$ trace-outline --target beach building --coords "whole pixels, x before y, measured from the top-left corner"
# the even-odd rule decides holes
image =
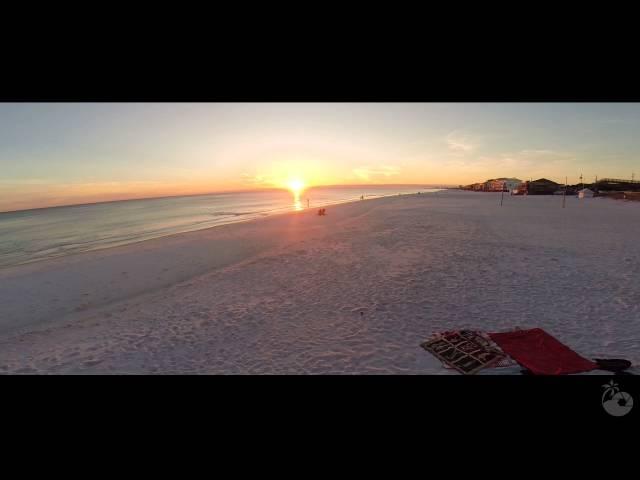
[[[562,187],[560,184],[544,178],[533,181],[527,181],[521,184],[517,188],[517,195],[552,195]]]
[[[517,188],[522,182],[520,179],[512,178],[508,178],[502,177],[500,178],[487,180],[484,184],[484,190],[487,191],[497,192],[506,191],[511,191]]]
[[[599,191],[621,191],[640,192],[640,181],[632,179],[623,179],[603,178],[594,184],[595,188]]]
[[[578,198],[593,198],[594,196],[594,192],[591,190],[587,188],[583,189],[578,192]]]
[[[527,191],[527,189],[526,182],[524,182],[519,184],[516,188],[514,188],[511,192],[512,195],[525,195]]]
[[[499,179],[489,179],[491,180],[487,180],[484,184],[484,191],[495,192],[501,192],[505,188],[504,183],[504,182]]]
[[[518,187],[522,182],[522,180],[515,178],[502,178],[497,180],[503,181],[504,185],[505,185],[506,191],[512,192],[514,190],[518,188]]]
[[[523,182],[515,188],[512,192],[513,195],[526,195],[527,193],[527,183],[529,182]]]

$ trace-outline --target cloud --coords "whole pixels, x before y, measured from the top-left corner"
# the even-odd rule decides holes
[[[34,178],[28,179],[0,179],[0,185],[45,185],[53,182],[51,180]]]
[[[460,167],[483,168],[495,167],[525,169],[552,166],[568,165],[577,159],[574,153],[539,149],[525,149],[514,152],[498,153],[494,155],[468,156],[463,158],[459,157],[454,157],[447,160],[446,164],[450,166]]]
[[[455,162],[450,161],[448,165],[457,168],[463,168],[475,175],[500,176],[515,176],[520,178],[539,177],[553,178],[559,179],[575,170],[576,155],[570,152],[539,149],[524,149],[519,151],[474,157],[460,158]]]
[[[357,168],[353,169],[353,173],[359,178],[366,181],[372,181],[381,180],[392,176],[399,175],[400,171],[398,167],[385,165],[383,166],[364,166]]]
[[[502,154],[500,158],[500,164],[507,167],[538,169],[539,168],[548,168],[570,163],[575,160],[575,155],[569,152],[564,152],[549,150],[523,150],[510,154]]]
[[[458,130],[449,133],[445,138],[449,150],[453,153],[459,155],[463,155],[471,153],[478,148],[480,141],[480,137],[476,135],[470,135]]]

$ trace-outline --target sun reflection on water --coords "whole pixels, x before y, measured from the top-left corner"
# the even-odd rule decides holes
[[[297,212],[303,209],[301,201],[301,194],[303,190],[304,192],[305,185],[303,181],[299,179],[294,179],[288,182],[288,189],[292,192],[294,199],[294,208]]]

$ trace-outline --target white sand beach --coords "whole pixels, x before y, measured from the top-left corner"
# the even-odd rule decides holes
[[[0,373],[141,374],[145,373],[244,374],[455,374],[418,345],[435,331],[470,328],[488,331],[541,327],[586,358],[626,358],[638,366],[640,355],[640,203],[568,197],[565,209],[559,196],[506,197],[500,208],[500,194],[452,191],[381,198],[328,207],[326,217],[318,217],[314,209],[178,235],[0,270]]]

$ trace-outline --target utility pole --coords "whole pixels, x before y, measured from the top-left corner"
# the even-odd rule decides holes
[[[565,208],[566,200],[567,187],[568,179],[569,178],[565,177],[565,187],[564,191],[563,198],[562,208]]]
[[[507,183],[503,182],[501,196],[501,202],[500,206],[503,206],[504,191],[505,189],[506,184]]]

